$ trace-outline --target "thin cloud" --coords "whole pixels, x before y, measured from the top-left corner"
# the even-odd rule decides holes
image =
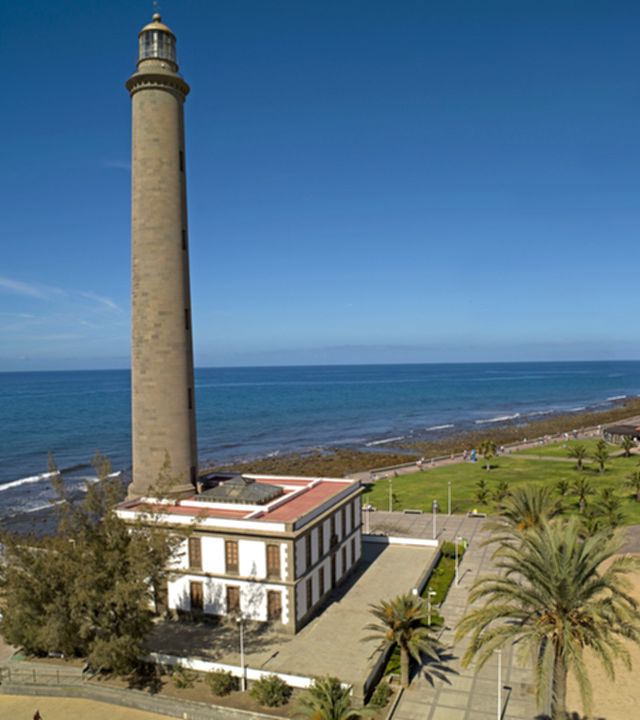
[[[104,160],[104,167],[131,171],[131,165],[130,161],[114,160]]]
[[[82,291],[78,294],[85,298],[93,301],[106,308],[117,311],[121,311],[120,310],[119,306],[111,299],[107,297],[99,295],[90,291],[82,292]]]
[[[53,295],[65,295],[65,291],[60,288],[34,283],[28,283],[10,278],[5,276],[0,276],[0,288],[6,292],[19,295],[38,298],[38,299],[47,300]]]

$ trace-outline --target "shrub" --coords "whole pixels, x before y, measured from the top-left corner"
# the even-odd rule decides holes
[[[198,678],[198,673],[187,668],[178,668],[173,673],[172,679],[177,689],[183,689],[192,688]]]
[[[441,548],[442,555],[446,558],[455,559],[455,543],[451,541],[444,541]],[[461,559],[464,554],[465,550],[465,543],[458,543],[458,558]]]
[[[217,670],[208,674],[206,680],[213,694],[217,696],[225,696],[238,689],[239,684],[237,678],[232,675],[230,671]]]
[[[260,704],[269,707],[277,707],[287,703],[292,693],[292,688],[285,682],[275,675],[270,675],[262,678],[254,683],[250,691],[251,696]]]
[[[381,681],[377,686],[371,698],[370,703],[371,706],[377,708],[383,708],[388,704],[392,691],[390,685],[385,681]]]

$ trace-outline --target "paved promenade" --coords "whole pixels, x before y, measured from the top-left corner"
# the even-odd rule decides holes
[[[495,720],[498,716],[498,658],[497,654],[479,673],[473,667],[462,669],[460,659],[466,649],[467,640],[454,644],[454,628],[468,607],[467,594],[477,576],[492,573],[491,548],[481,545],[488,536],[483,519],[455,515],[450,517],[438,516],[438,538],[452,540],[459,535],[471,542],[460,568],[460,584],[452,587],[442,608],[446,624],[440,639],[449,650],[450,659],[447,664],[450,670],[447,681],[434,680],[433,684],[422,675],[415,677],[409,689],[405,691],[392,720]],[[530,669],[519,664],[511,647],[504,649],[501,656],[501,719],[506,720],[531,720],[537,715]],[[431,537],[432,521],[429,515],[407,515],[371,512],[371,531]]]

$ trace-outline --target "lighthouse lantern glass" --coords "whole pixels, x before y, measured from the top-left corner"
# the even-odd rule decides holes
[[[175,39],[168,33],[157,30],[149,30],[142,33],[139,40],[139,60],[150,58],[155,58],[167,60],[176,63],[175,43]]]

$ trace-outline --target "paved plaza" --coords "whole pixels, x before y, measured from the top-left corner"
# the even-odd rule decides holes
[[[394,546],[363,543],[363,563],[359,571],[346,585],[335,590],[327,608],[295,636],[276,633],[264,626],[248,626],[245,638],[246,663],[248,667],[309,677],[330,674],[352,685],[357,694],[368,676],[376,654],[377,642],[363,640],[369,633],[363,629],[373,620],[368,605],[411,590],[434,558],[435,549],[428,547]],[[162,653],[188,657],[196,657],[240,666],[238,627],[234,624],[224,623],[217,627],[201,624],[166,622],[157,627],[150,643],[151,650]]]
[[[409,689],[405,691],[393,716],[393,720],[495,720],[498,716],[498,658],[497,654],[479,673],[472,667],[463,670],[459,661],[467,646],[467,640],[454,644],[455,626],[468,608],[467,596],[469,589],[478,576],[490,573],[493,567],[491,560],[492,548],[482,545],[488,536],[484,519],[457,515],[437,517],[437,534],[439,540],[461,537],[469,541],[469,547],[460,568],[460,584],[452,586],[441,610],[446,621],[439,640],[449,649],[447,663],[448,671],[446,680],[436,679],[432,682],[421,675],[414,678]],[[510,646],[501,653],[501,720],[532,720],[537,714],[529,668],[518,663],[515,653]],[[372,512],[369,519],[371,532],[383,532],[391,535],[432,536],[432,517],[428,515],[406,515],[399,513]]]

